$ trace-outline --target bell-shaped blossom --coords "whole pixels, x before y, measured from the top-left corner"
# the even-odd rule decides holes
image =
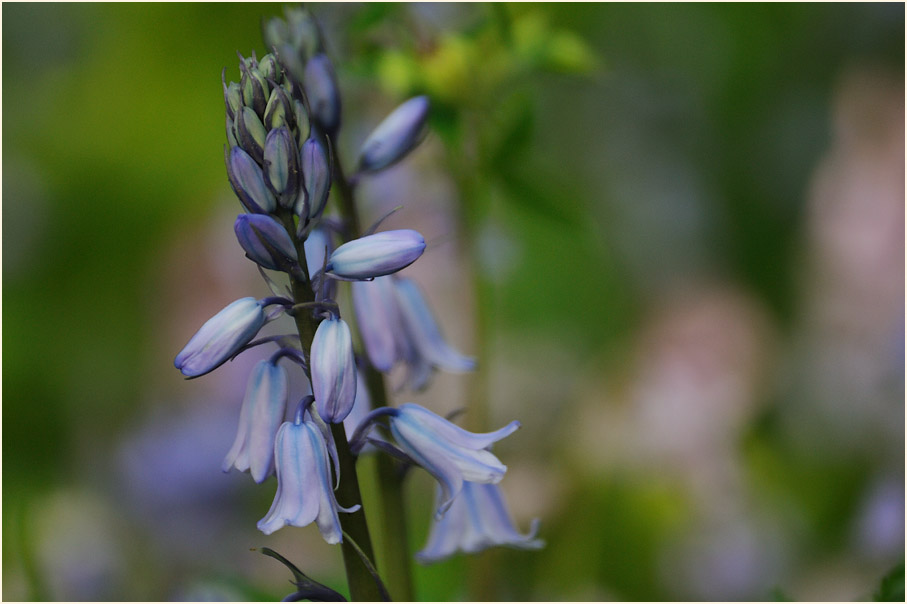
[[[304,84],[312,114],[315,119],[328,134],[333,135],[340,123],[341,101],[338,87],[332,65],[326,54],[320,53],[312,57],[306,62],[304,76]]]
[[[365,349],[370,362],[378,371],[387,372],[399,361],[405,362],[407,369],[406,383],[413,390],[422,390],[435,369],[458,373],[473,370],[476,364],[473,358],[463,355],[454,349],[446,342],[434,317],[418,286],[411,280],[396,276],[375,278],[372,282],[361,281],[352,283],[353,301]]]
[[[472,433],[457,426],[446,419],[416,404],[406,403],[395,409],[379,410],[390,416],[389,424],[396,443],[406,454],[438,480],[441,490],[436,517],[444,514],[463,487],[464,482],[498,483],[503,477],[507,469],[489,449],[492,444],[504,438],[518,429],[520,425],[516,420],[496,431],[488,433]]]
[[[352,344],[351,334],[348,325],[341,318],[332,318],[322,321],[319,325],[312,341],[310,362],[312,386],[316,407],[321,418],[330,423],[340,423],[350,412],[354,404],[357,390],[356,367]]]
[[[213,371],[251,341],[266,322],[266,315],[260,302],[251,296],[233,302],[207,321],[191,339],[175,358],[174,364],[186,377],[197,377]]]
[[[400,357],[400,345],[397,341],[406,337],[401,324],[393,280],[392,276],[382,276],[370,281],[356,281],[351,284],[352,299],[366,353],[373,367],[382,372],[389,372]]]
[[[420,96],[408,100],[399,106],[385,118],[367,138],[361,147],[359,161],[359,169],[364,172],[374,172],[390,166],[405,157],[424,138],[425,126],[429,108],[429,99],[425,96]]]
[[[484,484],[464,482],[462,490],[442,517],[433,521],[426,547],[415,555],[420,563],[430,563],[442,560],[458,552],[475,553],[490,547],[501,546],[531,550],[543,547],[544,541],[536,538],[539,521],[533,520],[529,532],[524,535],[518,531],[508,510],[499,486],[495,484]],[[436,500],[442,496],[439,489]]]
[[[415,230],[404,229],[382,232],[362,237],[341,245],[332,253],[327,267],[328,271],[340,277],[353,280],[368,279],[394,273],[409,265],[421,256],[425,248],[425,242],[423,236]]]
[[[294,243],[283,225],[270,216],[262,214],[244,214],[237,217],[234,226],[236,236],[241,246],[249,258],[264,268],[286,271],[298,262],[298,256]]]
[[[240,421],[235,441],[224,460],[222,468],[226,473],[233,467],[240,471],[249,471],[255,482],[262,483],[274,470],[274,446],[276,435],[285,417],[288,392],[288,379],[286,369],[267,360],[261,360],[253,369],[250,375],[240,414]]]
[[[264,181],[261,168],[251,156],[239,147],[232,147],[226,154],[228,176],[231,186],[245,208],[251,213],[270,213],[276,210],[277,204],[276,198],[268,189]]]
[[[270,534],[286,525],[302,527],[315,521],[326,543],[335,544],[342,541],[342,530],[339,522],[338,511],[353,512],[359,509],[358,505],[349,509],[341,508],[334,495],[327,444],[320,430],[314,422],[302,419],[299,412],[295,421],[283,423],[277,433],[274,449],[278,488],[272,505],[266,516],[256,524],[263,533]]]
[[[469,372],[475,369],[475,360],[459,353],[446,342],[428,305],[415,282],[406,278],[396,278],[394,283],[401,316],[407,333],[411,338],[416,353],[425,359],[431,366],[453,373]]]

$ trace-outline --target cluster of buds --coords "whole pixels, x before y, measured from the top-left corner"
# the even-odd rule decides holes
[[[419,558],[429,562],[462,550],[471,551],[497,544],[528,548],[540,546],[533,533],[520,535],[505,512],[497,486],[507,469],[490,451],[491,444],[518,429],[518,421],[490,434],[471,434],[419,405],[383,406],[369,413],[369,400],[358,366],[369,361],[377,371],[388,373],[399,361],[409,366],[409,388],[422,389],[435,369],[459,372],[472,370],[476,363],[448,345],[416,284],[395,274],[419,259],[426,247],[422,234],[408,229],[372,233],[334,245],[336,239],[349,239],[349,227],[339,220],[322,219],[331,189],[334,157],[333,144],[340,126],[340,96],[332,66],[324,52],[319,27],[304,9],[290,9],[286,19],[272,19],[265,24],[265,39],[272,51],[260,59],[240,57],[240,81],[227,83],[223,75],[227,144],[225,152],[228,179],[245,212],[237,217],[234,227],[239,245],[257,266],[273,295],[261,299],[243,298],[230,304],[205,323],[176,357],[175,366],[190,379],[207,374],[240,353],[265,344],[277,344],[278,350],[256,364],[248,380],[235,441],[225,458],[222,469],[248,472],[258,484],[276,473],[278,486],[273,505],[257,527],[268,535],[286,525],[303,526],[315,522],[327,543],[343,541],[338,512],[352,513],[360,507],[342,508],[333,493],[342,478],[331,424],[345,424],[352,453],[378,449],[428,471],[441,486],[432,541],[444,540],[444,546],[430,544]],[[425,136],[429,105],[427,97],[415,97],[396,108],[361,145],[357,167],[358,175],[376,172],[401,161]],[[357,359],[350,329],[335,298],[337,281],[352,281],[353,302],[366,353]],[[305,374],[311,388],[292,406],[287,368],[279,361],[289,361]],[[264,325],[284,314],[296,317],[298,332],[255,339]],[[485,500],[491,508],[477,516],[457,510]],[[265,270],[281,274],[290,282],[282,285]],[[452,535],[469,535],[469,542],[459,543]],[[374,435],[380,425],[388,437]],[[460,526],[479,519],[483,525]]]

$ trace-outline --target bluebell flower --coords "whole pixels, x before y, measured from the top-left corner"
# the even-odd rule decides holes
[[[431,366],[448,372],[457,373],[467,372],[475,369],[476,364],[474,359],[461,354],[447,344],[429,307],[416,284],[412,280],[400,277],[394,280],[396,294],[401,316],[407,333],[411,339],[413,346],[408,352],[411,356],[406,360],[413,365],[423,360]],[[422,359],[413,359],[412,354],[419,355]]]
[[[447,512],[439,519],[434,519],[425,548],[416,554],[416,559],[423,564],[440,561],[458,552],[475,553],[490,547],[501,546],[531,550],[543,548],[544,541],[536,538],[539,523],[537,519],[533,520],[528,533],[523,534],[518,531],[508,510],[499,486],[495,484],[484,484],[465,482],[460,494],[456,496]],[[442,497],[439,489],[436,500]]]
[[[240,414],[240,422],[234,443],[224,460],[222,468],[226,473],[233,467],[242,472],[249,471],[255,482],[262,483],[273,471],[274,445],[277,432],[285,417],[288,392],[288,378],[285,368],[263,359],[253,369],[249,379]]]
[[[362,237],[341,245],[332,253],[326,270],[342,278],[355,280],[372,278],[394,273],[409,265],[421,256],[425,248],[424,237],[415,230],[403,229],[382,232]]]
[[[419,96],[406,101],[388,115],[365,140],[360,150],[359,169],[364,172],[374,172],[390,166],[405,157],[424,138],[425,126],[429,108],[429,99],[425,96]]]
[[[332,423],[340,423],[350,412],[355,401],[357,389],[355,358],[353,352],[351,335],[348,325],[341,318],[332,318],[322,321],[319,325],[312,341],[310,362],[312,388],[319,415],[326,421]]]
[[[370,282],[353,282],[352,287],[353,301],[365,350],[372,365],[381,372],[388,372],[399,361],[404,361],[408,368],[406,381],[411,389],[419,390],[425,386],[434,369],[457,373],[473,370],[476,364],[473,358],[463,355],[454,349],[446,342],[434,317],[418,286],[410,279],[394,276],[390,277],[379,277]]]
[[[401,346],[399,340],[406,337],[400,318],[392,276],[382,276],[370,281],[356,281],[351,284],[352,298],[360,332],[366,353],[373,367],[382,372],[389,372],[397,361],[401,358]]]
[[[213,371],[253,339],[267,320],[261,302],[251,297],[246,297],[232,303],[223,309],[205,323],[175,358],[174,364],[186,377],[197,377]]]
[[[283,225],[270,216],[262,214],[244,214],[237,217],[234,226],[236,236],[241,246],[249,258],[261,266],[273,270],[287,271],[298,263],[298,256],[294,243]]]
[[[355,452],[367,441],[366,436],[379,417],[388,416],[390,430],[401,452],[415,463],[425,469],[438,481],[441,491],[436,517],[441,517],[462,489],[464,482],[497,483],[502,479],[507,469],[489,449],[491,445],[517,430],[521,426],[517,420],[498,430],[488,433],[472,433],[457,426],[446,419],[416,404],[406,403],[397,408],[383,407],[370,413],[361,423],[351,442]]]
[[[335,498],[332,484],[329,455],[326,442],[320,430],[312,421],[304,420],[300,411],[295,421],[283,423],[278,431],[274,447],[278,488],[272,505],[265,517],[257,523],[258,528],[267,535],[287,525],[302,527],[315,522],[327,544],[336,544],[342,542],[342,530],[339,522],[338,511],[351,513],[360,509],[359,504],[349,509],[342,508]]]

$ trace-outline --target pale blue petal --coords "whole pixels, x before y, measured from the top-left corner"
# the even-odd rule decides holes
[[[413,230],[403,229],[377,233],[356,239],[338,247],[331,256],[328,266],[330,272],[347,279],[368,279],[390,274],[398,271],[412,263],[421,256],[425,248],[425,241],[421,234]]]
[[[373,367],[382,372],[389,372],[398,359],[399,346],[397,342],[402,333],[392,277],[382,276],[370,281],[356,281],[351,284],[353,302],[360,331],[366,352]]]
[[[355,401],[357,385],[355,360],[352,348],[350,329],[344,321],[338,318],[332,318],[321,322],[314,336],[311,349],[311,374],[313,391],[319,415],[326,421],[332,423],[340,423],[350,412]]]
[[[206,322],[175,358],[174,365],[187,377],[196,377],[205,374],[215,369],[236,353],[255,336],[264,324],[266,320],[262,307],[255,298],[247,297],[236,301],[227,306]]]
[[[432,313],[418,287],[411,279],[397,278],[394,283],[401,314],[407,324],[407,331],[413,339],[417,349],[432,365],[449,372],[460,373],[474,370],[476,364],[474,359],[461,354],[447,344]]]

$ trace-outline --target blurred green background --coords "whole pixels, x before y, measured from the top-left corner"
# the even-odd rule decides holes
[[[900,4],[663,4],[452,5],[318,4],[312,8],[322,22],[345,96],[340,153],[350,163],[358,145],[389,110],[412,93],[432,96],[432,135],[407,161],[363,183],[358,194],[369,220],[400,204],[386,228],[417,227],[431,243],[427,254],[407,272],[423,285],[450,340],[480,360],[481,371],[469,376],[437,375],[426,393],[396,392],[442,413],[466,407],[465,425],[489,430],[517,417],[524,428],[495,449],[510,469],[502,484],[520,528],[538,516],[547,548],[539,552],[494,551],[416,569],[420,600],[871,599],[881,577],[904,557],[904,6]],[[254,524],[267,511],[274,489],[219,470],[231,442],[250,357],[188,384],[172,366],[173,356],[208,317],[237,297],[267,293],[233,239],[232,222],[240,208],[226,183],[220,71],[238,80],[236,52],[263,54],[260,19],[281,14],[280,4],[11,4],[3,4],[3,599],[138,600],[276,599],[292,591],[284,568],[249,548],[272,546],[318,580],[344,590],[339,551],[323,543],[313,527],[260,535]],[[411,548],[421,548],[427,532],[432,481],[414,472],[409,481]]]

